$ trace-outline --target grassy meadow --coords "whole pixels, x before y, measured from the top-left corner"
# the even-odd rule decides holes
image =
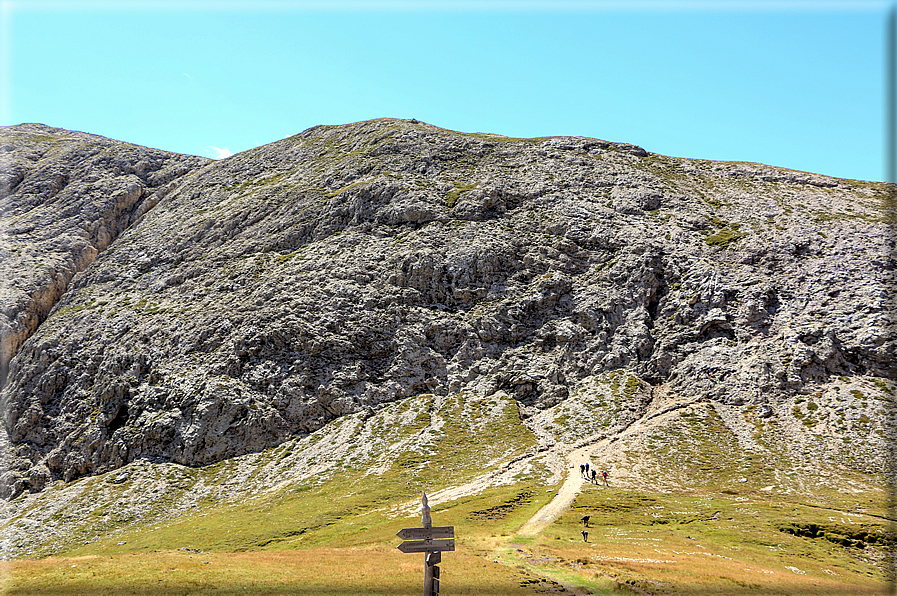
[[[280,500],[279,509],[265,511],[266,504],[248,503],[243,508],[230,506],[178,520],[165,527],[143,529],[119,536],[121,544],[91,544],[74,549],[65,556],[6,562],[4,593],[12,595],[89,594],[131,595],[214,594],[310,594],[319,595],[378,594],[420,594],[422,580],[423,554],[403,554],[395,548],[401,541],[394,535],[402,528],[420,526],[419,513],[393,518],[382,511],[363,513],[321,524],[298,535],[282,549],[284,541],[258,545],[257,537],[273,531],[277,523],[306,524],[308,519],[289,519],[296,511],[309,515],[307,506],[326,495],[326,488],[317,493]],[[432,507],[434,524],[456,526],[456,551],[445,553],[441,567],[445,594],[532,594],[529,573],[497,563],[492,555],[512,535],[513,531],[553,496],[522,485],[488,490],[479,495]],[[194,546],[171,549],[172,544],[189,544]]]
[[[801,497],[783,499],[759,493],[664,493],[588,485],[575,501],[574,506],[536,539],[507,547],[503,554],[508,563],[523,564],[535,572],[552,570],[576,584],[591,587],[594,593],[608,593],[608,582],[636,593],[691,595],[779,594],[783,595],[888,594],[888,578],[877,563],[893,545],[892,523],[887,517],[883,500],[872,506],[867,499],[831,496],[827,506]],[[588,542],[583,541],[581,517],[589,515]]]
[[[521,485],[493,489],[432,508],[434,524],[456,526],[456,552],[443,553],[442,594],[532,594],[536,593],[714,595],[765,594],[815,596],[888,594],[888,579],[875,561],[891,546],[885,508],[871,505],[867,500],[834,497],[827,506],[801,499],[783,500],[760,494],[675,494],[587,485],[569,510],[535,539],[518,538],[514,531],[552,497],[552,493]],[[184,519],[158,530],[137,531],[113,545],[87,545],[64,556],[6,562],[3,593],[13,595],[166,595],[293,594],[326,595],[373,594],[420,594],[423,556],[398,552],[398,529],[420,525],[418,515],[392,518],[382,512],[366,513],[308,531],[284,550],[275,543],[251,546],[248,538],[265,533],[265,511],[253,503],[240,512],[231,508]],[[583,515],[590,515],[588,543],[581,536]],[[242,547],[221,538],[228,533],[243,537]],[[183,543],[203,546],[172,549],[170,545]]]
[[[694,405],[620,441],[596,460],[612,472],[610,486],[586,484],[569,509],[533,539],[516,535],[522,525],[557,493],[560,478],[547,472],[534,435],[522,424],[514,401],[505,397],[476,398],[419,396],[391,405],[371,418],[347,417],[308,437],[244,459],[196,469],[159,464],[131,464],[127,481],[118,481],[119,471],[56,488],[39,497],[23,497],[15,520],[38,519],[48,531],[65,535],[28,555],[1,562],[0,592],[14,596],[304,594],[313,596],[362,594],[407,595],[422,593],[423,555],[397,551],[399,529],[420,526],[419,495],[463,484],[492,470],[505,470],[505,483],[432,504],[433,525],[455,525],[456,551],[443,553],[441,594],[569,594],[711,596],[759,594],[813,596],[893,594],[885,556],[895,548],[894,515],[879,477],[854,471],[848,480],[863,488],[848,491],[820,483],[805,492],[786,475],[769,475],[770,460],[790,468],[788,452],[760,427],[756,439],[770,442],[766,451],[744,452],[711,406]],[[637,462],[640,482],[616,472]],[[512,469],[508,461],[532,456],[532,462]],[[588,541],[583,540],[581,517],[589,515]],[[668,482],[658,470],[692,482]],[[142,509],[118,510],[128,503],[143,503]]]

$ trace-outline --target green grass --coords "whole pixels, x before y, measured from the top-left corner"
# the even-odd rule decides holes
[[[731,244],[741,239],[745,235],[743,234],[731,229],[722,229],[715,233],[706,237],[705,242],[710,246],[716,246],[722,248],[726,248]]]
[[[894,542],[886,520],[869,510],[869,503],[857,496],[839,496],[839,501],[821,504],[799,496],[771,498],[761,493],[661,492],[586,485],[570,509],[535,539],[519,539],[513,533],[552,496],[525,484],[499,488],[432,507],[434,524],[455,526],[457,551],[444,554],[441,566],[445,594],[531,594],[564,584],[586,587],[599,594],[627,593],[631,587],[667,595],[706,594],[797,594],[810,596],[881,593],[885,580],[880,570],[859,557]],[[196,526],[195,519],[177,527],[183,546],[160,549],[157,544],[141,544],[139,535],[121,538],[128,543],[60,557],[8,563],[4,593],[14,595],[53,594],[241,594],[245,588],[255,594],[419,594],[422,573],[420,556],[399,553],[396,531],[420,524],[416,507],[397,518],[383,513],[338,518],[338,523],[307,530],[317,538],[295,548],[276,548],[271,544],[244,552],[193,545],[184,531]],[[252,503],[216,512],[234,528],[254,522],[261,533],[270,518],[295,516],[296,510],[283,508],[270,515]],[[581,516],[590,514],[589,543],[581,540]],[[307,493],[307,509],[320,504],[314,495]]]
[[[838,508],[805,501],[800,497],[772,499],[763,494],[731,495],[720,493],[675,493],[619,489],[588,485],[576,500],[574,506],[527,548],[530,560],[551,560],[540,567],[545,573],[554,569],[581,577],[581,585],[592,585],[598,590],[611,578],[619,587],[636,586],[651,593],[674,594],[788,594],[813,595],[882,593],[886,580],[880,569],[862,560],[861,554],[883,549],[885,542],[894,538],[887,521],[875,516],[844,512],[857,504],[846,497]],[[860,523],[874,539],[863,546],[846,546],[837,540],[838,532],[855,532]],[[794,529],[815,524],[835,529],[815,538],[795,535]],[[582,541],[580,517],[590,514],[589,543]],[[842,519],[847,516],[851,523],[829,522],[829,518]]]
[[[479,184],[477,183],[462,184],[455,181],[455,188],[450,190],[446,194],[446,204],[449,208],[453,208],[457,203],[461,196],[474,189]]]
[[[419,494],[406,514],[395,516],[390,509],[364,512],[347,505],[326,487],[283,497],[279,502],[257,502],[208,509],[158,530],[145,529],[117,537],[116,543],[95,545],[68,553],[66,557],[17,561],[8,568],[6,594],[194,594],[244,594],[244,586],[256,594],[418,594],[422,577],[422,556],[403,554],[395,548],[401,542],[395,535],[401,528],[419,526]],[[552,494],[523,484],[492,489],[431,508],[434,525],[454,525],[458,551],[444,554],[441,566],[445,582],[454,594],[532,594],[515,585],[515,570],[492,563],[487,555],[551,498]],[[283,539],[245,548],[255,537],[279,535]],[[316,516],[319,523],[308,526],[310,517]]]
[[[126,482],[114,484],[118,472],[50,489],[48,496],[77,487],[82,494],[54,512],[54,520],[81,524],[56,557],[8,562],[4,594],[239,594],[246,590],[261,594],[419,594],[421,577],[421,557],[396,552],[398,529],[419,525],[419,494],[456,486],[502,466],[515,455],[535,450],[536,439],[521,422],[515,401],[501,394],[486,396],[460,394],[447,397],[420,395],[386,405],[369,419],[356,415],[340,418],[313,434],[252,456],[196,469],[172,465],[131,464]],[[780,474],[795,469],[775,419],[758,419],[750,408],[741,413],[764,450],[746,452],[711,403],[697,403],[646,430],[639,452],[618,443],[607,469],[624,470],[638,464],[646,488],[619,488],[611,473],[611,487],[586,484],[572,507],[536,538],[519,538],[515,532],[555,494],[538,468],[509,484],[432,506],[433,524],[456,526],[457,551],[442,556],[446,594],[531,594],[569,584],[600,594],[642,592],[671,595],[786,594],[821,596],[880,593],[885,577],[872,560],[896,543],[884,491],[851,492],[814,484],[811,490],[791,490]],[[636,397],[638,380],[619,371],[597,377],[579,386],[557,412],[556,423],[581,419],[574,406],[589,410]],[[165,512],[187,497],[200,497],[199,506],[168,517]],[[816,394],[801,402],[806,410],[823,410],[826,396]],[[580,517],[592,515],[589,543],[582,542]],[[340,444],[353,446],[344,457],[331,455]],[[268,484],[267,491],[244,492],[244,486]],[[838,477],[861,478],[841,468]]]
[[[462,484],[493,469],[497,465],[534,448],[536,439],[520,420],[516,402],[507,397],[460,395],[444,398],[424,394],[387,405],[367,421],[358,415],[340,418],[318,432],[261,453],[200,468],[136,462],[125,468],[129,479],[116,485],[113,481],[122,471],[82,480],[69,487],[58,483],[44,495],[48,504],[60,491],[75,489],[75,495],[55,510],[66,533],[36,549],[35,556],[57,553],[88,555],[97,552],[123,552],[136,547],[158,551],[186,546],[219,551],[244,551],[265,548],[295,548],[329,544],[346,520],[362,519],[371,531],[383,523],[384,509],[419,497],[419,493]],[[241,486],[265,486],[269,481],[280,485],[280,489],[247,494]],[[193,501],[199,504],[170,520],[169,512]],[[360,531],[350,542],[364,544],[370,534]],[[343,457],[332,454],[343,443],[348,447]],[[539,469],[529,482],[542,483]],[[361,525],[350,524],[353,533]],[[123,539],[128,545],[116,546]]]

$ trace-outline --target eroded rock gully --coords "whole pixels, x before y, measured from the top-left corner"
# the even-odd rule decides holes
[[[575,137],[528,139],[451,132],[415,121],[379,120],[312,130],[214,163],[32,125],[5,130],[3,200],[4,355],[13,357],[1,399],[10,443],[3,494],[40,489],[51,481],[104,472],[141,457],[198,466],[267,447],[317,429],[339,416],[415,394],[504,391],[518,399],[526,416],[562,402],[585,377],[622,369],[681,395],[768,408],[843,374],[894,378],[893,341],[888,320],[894,241],[887,224],[894,185],[843,180],[762,165],[681,159],[652,154],[632,145]]]

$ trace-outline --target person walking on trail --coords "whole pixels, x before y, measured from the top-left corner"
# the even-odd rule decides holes
[[[585,465],[583,464],[581,464],[580,467],[581,476],[584,476],[585,474]]]
[[[607,471],[603,471],[602,474],[604,482],[606,486],[609,486],[608,481],[608,475]]]
[[[588,462],[584,464],[585,472],[586,477],[588,477],[589,469],[590,465]]]
[[[597,475],[596,470],[592,469],[591,474],[591,481],[593,484],[597,484],[596,475]]]
[[[590,515],[586,515],[581,518],[581,521],[587,529],[589,527],[588,524],[590,519]]]
[[[588,542],[588,531],[586,530],[582,530],[581,533],[583,537],[584,542]]]

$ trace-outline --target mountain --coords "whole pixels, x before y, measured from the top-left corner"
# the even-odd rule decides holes
[[[627,399],[592,410],[603,427],[627,426],[666,394],[755,409],[764,417],[791,413],[794,396],[816,394],[814,416],[837,411],[848,421],[864,415],[863,399],[834,392],[839,378],[894,379],[894,344],[888,319],[894,243],[886,215],[893,185],[838,179],[751,163],[682,159],[651,154],[636,146],[579,137],[524,139],[446,131],[414,120],[377,120],[342,126],[325,126],[215,162],[36,125],[3,128],[3,367],[9,366],[1,397],[9,449],[5,495],[111,470],[140,458],[197,466],[264,449],[308,434],[353,411],[372,414],[389,402],[420,394],[488,396],[502,390],[515,399],[525,420],[568,400],[614,370],[632,374]],[[863,465],[883,466],[881,437],[867,436]],[[827,430],[840,441],[838,426],[828,421]]]
[[[654,154],[634,145],[577,137],[522,139],[448,131],[414,120],[380,120],[321,127],[216,162],[36,124],[0,128],[0,455],[0,542],[4,559],[67,554],[90,556],[176,549],[188,553],[385,545],[426,490],[440,523],[457,523],[466,567],[501,561],[537,573],[565,559],[587,586],[588,562],[611,588],[693,594],[718,581],[766,593],[786,575],[801,594],[861,592],[886,577],[896,551],[889,488],[895,480],[895,353],[893,305],[895,185],[834,178],[753,163],[683,159]],[[572,544],[585,511],[614,551],[585,558]],[[28,569],[13,566],[14,593],[49,593],[63,587],[54,571],[28,592]],[[610,474],[610,487],[585,484],[574,473],[582,458]],[[649,560],[633,541],[622,570],[607,561],[630,538],[652,546]],[[722,557],[703,579],[698,554]],[[65,593],[86,593],[104,572],[97,567],[83,585]],[[145,581],[150,594],[168,573],[160,571]],[[553,515],[534,514],[551,499]],[[180,583],[157,593],[188,592]]]
[[[243,456],[256,463],[279,444],[300,453],[269,470],[270,479],[334,472],[341,458],[362,459],[373,444],[381,468],[410,450],[407,436],[392,441],[382,433],[390,424],[401,430],[426,418],[426,438],[453,425],[475,462],[454,480],[460,485],[507,458],[516,475],[538,463],[556,476],[571,445],[616,440],[618,461],[665,485],[658,458],[685,432],[757,461],[713,473],[743,475],[760,463],[777,471],[759,481],[794,491],[812,482],[836,489],[849,480],[871,488],[882,473],[892,476],[894,345],[890,292],[894,268],[893,185],[840,179],[757,164],[684,159],[653,154],[633,145],[580,137],[525,139],[447,131],[413,120],[381,120],[322,127],[216,162],[34,124],[2,128],[0,365],[3,373],[3,496],[12,498],[141,462],[199,467]],[[359,438],[330,439],[326,450],[308,448],[341,420],[352,420]],[[707,454],[679,444],[678,464],[689,467]],[[516,433],[482,434],[481,424],[513,424]],[[428,463],[417,454],[408,466],[418,474]]]

